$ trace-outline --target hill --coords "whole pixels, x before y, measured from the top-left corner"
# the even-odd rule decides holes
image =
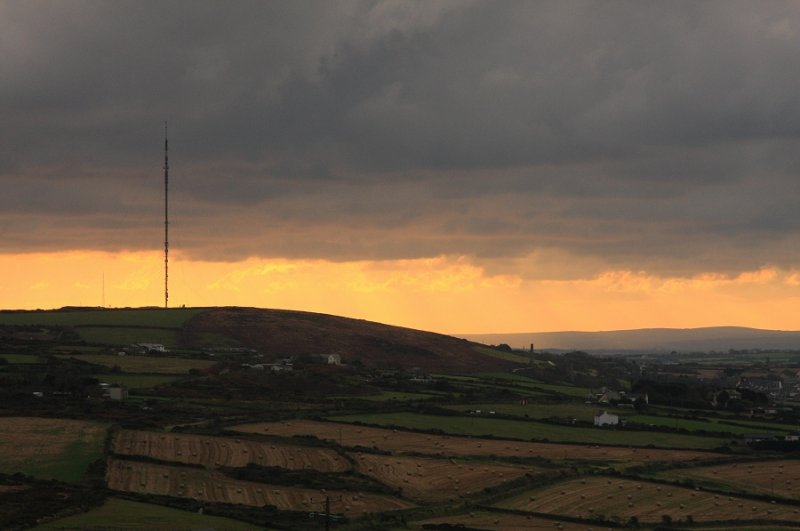
[[[382,367],[418,367],[427,370],[487,370],[514,365],[509,362],[482,354],[475,348],[480,346],[467,340],[430,332],[387,325],[369,321],[309,312],[284,310],[227,307],[210,309],[193,316],[183,325],[183,343],[188,348],[204,348],[219,340],[233,341],[242,346],[254,349],[268,356],[307,356],[317,354],[340,354],[344,361],[351,362],[357,360],[367,366]]]
[[[517,348],[528,348],[532,342],[536,349],[567,350],[581,350],[589,352],[619,351],[634,352],[668,352],[672,351],[685,352],[727,351],[731,349],[800,349],[800,331],[781,331],[739,327],[707,327],[688,329],[658,328],[631,330],[592,332],[581,332],[569,331],[561,332],[494,334],[467,334],[459,336],[466,339],[491,344],[505,343]]]
[[[67,335],[91,345],[108,346],[138,343],[161,343],[171,350],[224,350],[254,349],[268,358],[305,357],[317,354],[339,354],[345,363],[359,362],[367,367],[406,368],[418,367],[428,371],[476,371],[500,369],[514,366],[509,357],[466,340],[440,334],[338,316],[299,311],[231,307],[216,308],[139,308],[133,309],[69,308],[47,311],[0,311],[0,331],[4,337],[30,340],[35,336],[42,341],[55,341]]]

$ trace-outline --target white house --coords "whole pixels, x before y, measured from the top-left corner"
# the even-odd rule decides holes
[[[128,395],[128,389],[124,386],[119,385],[110,386],[107,390],[108,397],[112,400],[123,400],[127,399]]]
[[[607,411],[603,411],[603,412],[594,416],[594,426],[615,426],[619,424],[619,416],[617,415],[608,413]]]
[[[319,354],[320,358],[326,363],[330,365],[341,365],[341,356],[338,354]]]
[[[135,346],[146,353],[154,352],[163,353],[169,352],[163,344],[151,343],[140,343]]]

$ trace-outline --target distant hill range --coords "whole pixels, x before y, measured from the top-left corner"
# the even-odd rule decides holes
[[[702,352],[753,349],[800,349],[800,331],[783,331],[738,327],[707,327],[686,329],[660,328],[594,332],[578,332],[572,331],[536,333],[484,334],[469,334],[457,336],[473,341],[492,345],[507,344],[514,348],[529,348],[532,343],[535,350],[579,350],[589,352],[609,352],[613,351],[628,352]]]

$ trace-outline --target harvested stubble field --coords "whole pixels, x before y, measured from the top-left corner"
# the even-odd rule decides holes
[[[668,450],[565,444],[540,443],[483,439],[457,436],[433,435],[400,430],[367,427],[347,424],[304,420],[296,420],[277,423],[265,423],[247,424],[231,427],[234,431],[282,436],[311,436],[336,442],[346,447],[374,447],[382,450],[440,455],[491,455],[503,457],[542,457],[552,459],[572,459],[634,461],[638,462],[707,459],[720,455],[714,453],[685,450]]]
[[[450,460],[425,458],[399,457],[371,454],[359,453],[355,455],[357,463],[357,470],[361,473],[375,478],[381,482],[396,488],[401,488],[403,496],[420,501],[443,501],[483,490],[483,489],[509,481],[525,475],[529,470],[521,467],[486,465],[475,463],[459,463]]]
[[[0,472],[7,473],[20,472],[44,479],[56,479],[64,481],[72,481],[81,479],[90,463],[102,457],[103,443],[106,433],[106,426],[99,423],[74,420],[31,417],[0,417]]]
[[[521,530],[532,531],[587,531],[587,529],[595,529],[600,530],[605,528],[590,525],[537,517],[530,515],[528,516],[478,511],[465,514],[441,517],[414,522],[414,526],[422,527],[427,524],[442,525],[440,524],[462,525],[469,528],[496,531],[517,531]]]
[[[355,516],[367,513],[388,511],[413,507],[412,503],[389,496],[350,491],[316,490],[257,483],[232,479],[218,472],[197,468],[163,465],[109,458],[106,479],[110,489],[121,491],[180,497],[215,502],[238,504],[260,507],[271,504],[281,510],[310,511],[319,511],[323,509],[326,496],[331,498],[331,511]]]
[[[295,470],[307,469],[323,472],[344,472],[352,467],[346,459],[330,449],[298,446],[233,438],[186,434],[165,433],[131,430],[119,430],[111,443],[114,454],[146,456],[161,460],[212,467],[243,467],[251,463],[263,466],[278,467]]]
[[[800,499],[800,460],[781,460],[779,461],[767,461],[751,463],[738,463],[690,469],[676,470],[661,474],[657,476],[672,479],[695,479],[711,481],[724,484],[741,492],[774,495],[786,498]]]
[[[690,515],[695,522],[730,520],[800,520],[800,511],[798,507],[714,494],[700,490],[629,480],[595,478],[570,480],[542,489],[527,492],[495,504],[501,508],[586,518],[601,515],[607,518],[616,517],[626,522],[630,517],[636,517],[642,522],[660,522],[663,515],[668,515],[674,520],[685,520]]]

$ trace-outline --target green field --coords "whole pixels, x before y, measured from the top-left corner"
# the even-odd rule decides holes
[[[114,309],[67,311],[36,311],[0,312],[0,324],[7,325],[77,326],[82,325],[128,326],[180,328],[188,319],[206,310],[201,308],[177,308],[167,309],[153,308],[151,309]]]
[[[795,430],[792,426],[765,422],[759,423],[744,421],[736,421],[736,425],[712,418],[696,419],[673,418],[647,415],[635,415],[625,416],[627,421],[648,425],[662,426],[695,431],[709,431],[724,432],[740,435],[756,431],[774,434],[784,434]]]
[[[485,413],[489,411],[494,411],[498,414],[539,419],[555,417],[560,418],[574,418],[580,421],[593,422],[594,415],[601,409],[628,418],[625,414],[633,412],[629,410],[625,411],[612,408],[599,408],[595,405],[588,405],[580,403],[547,404],[531,403],[523,405],[516,403],[491,403],[444,405],[444,408],[459,412],[478,409]]]
[[[573,442],[594,444],[644,446],[650,445],[663,448],[688,449],[712,449],[731,443],[730,439],[658,432],[633,431],[554,425],[530,421],[520,421],[471,416],[448,416],[428,415],[405,412],[395,412],[328,417],[333,421],[348,422],[357,422],[385,426],[397,426],[411,429],[430,430],[440,430],[445,433],[457,435],[480,436],[490,436],[526,440],[545,440],[557,442]]]
[[[137,328],[92,327],[80,327],[75,329],[79,336],[85,341],[92,343],[97,343],[111,345],[128,345],[138,343],[153,343],[162,344],[169,348],[175,348],[180,346],[180,335],[179,330],[173,329],[147,328]]]
[[[517,394],[538,394],[542,392],[553,392],[573,397],[584,398],[591,393],[589,388],[558,384],[543,383],[514,373],[494,373],[485,373],[480,377],[474,377],[443,374],[433,375],[437,378],[455,381],[467,386],[484,387],[498,389],[506,389]]]
[[[328,398],[332,400],[340,400],[344,399],[353,400],[353,399],[379,402],[388,401],[408,401],[427,400],[433,398],[439,395],[434,394],[410,392],[392,391],[384,391],[379,394],[373,395],[341,396],[333,396]]]
[[[217,363],[209,360],[200,360],[181,358],[146,356],[124,356],[93,354],[89,355],[72,356],[62,355],[58,356],[64,358],[74,357],[81,360],[111,368],[117,366],[121,371],[131,373],[160,374],[185,374],[192,369],[205,369]]]
[[[243,531],[257,529],[253,525],[226,518],[202,515],[192,512],[116,498],[109,498],[104,505],[89,512],[60,519],[32,528],[36,530],[83,530],[90,529],[111,531],[116,530],[181,530],[214,529],[236,531]]]
[[[39,362],[39,356],[30,354],[0,354],[0,358],[4,358],[9,364],[34,364]]]
[[[499,380],[522,383],[523,384],[530,384],[535,383],[535,380],[514,372],[487,372],[475,374],[482,379]]]
[[[72,420],[26,417],[0,417],[0,472],[9,474],[19,472],[43,479],[55,479],[63,481],[77,481],[83,477],[89,464],[102,457],[103,447],[107,426],[99,423]]]
[[[111,373],[105,374],[94,374],[92,376],[102,382],[114,384],[122,385],[131,389],[144,389],[172,382],[180,377],[176,375],[147,374]]]
[[[579,398],[585,398],[589,395],[591,391],[589,388],[555,384],[551,384],[535,382],[531,385],[536,388],[541,389]]]
[[[517,353],[501,351],[487,347],[475,346],[474,350],[480,353],[493,358],[509,361],[521,364],[525,364],[529,363],[530,359],[529,357]]]

